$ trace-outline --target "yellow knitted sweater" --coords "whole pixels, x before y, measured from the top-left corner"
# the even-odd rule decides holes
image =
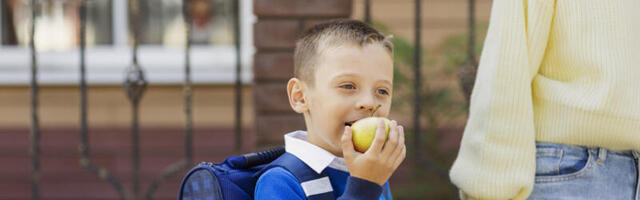
[[[526,199],[533,189],[535,170],[535,142],[539,141],[586,146],[604,147],[615,150],[640,150],[640,0],[494,0],[487,35],[471,100],[470,114],[465,130],[458,156],[450,172],[451,181],[468,196],[477,199]]]

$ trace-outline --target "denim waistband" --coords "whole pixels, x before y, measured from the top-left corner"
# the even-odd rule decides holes
[[[606,154],[610,154],[627,157],[638,159],[640,158],[640,154],[636,151],[631,150],[625,151],[617,151],[599,147],[589,147],[572,145],[564,144],[553,143],[543,142],[536,142],[536,148],[548,148],[561,149],[563,153],[570,153],[575,155],[578,154],[583,154],[587,155],[587,152],[591,152],[598,155],[601,157],[606,156]]]

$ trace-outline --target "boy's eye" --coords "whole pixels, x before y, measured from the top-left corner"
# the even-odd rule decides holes
[[[378,94],[385,95],[389,95],[389,92],[387,90],[383,89],[378,89]]]
[[[340,86],[341,88],[350,90],[355,89],[355,86],[351,84],[345,84]]]

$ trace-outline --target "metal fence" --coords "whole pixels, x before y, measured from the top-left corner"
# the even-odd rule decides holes
[[[134,39],[132,64],[126,69],[123,87],[130,102],[132,111],[131,134],[133,145],[131,150],[133,170],[131,175],[133,182],[131,191],[124,187],[119,180],[115,177],[105,168],[98,165],[92,161],[90,154],[87,115],[86,50],[86,24],[87,12],[86,5],[88,0],[82,0],[79,9],[81,23],[80,28],[80,108],[80,163],[83,168],[93,173],[101,179],[107,181],[118,192],[120,199],[137,199],[142,198],[139,177],[139,153],[140,149],[138,116],[140,103],[148,84],[145,78],[144,68],[138,62],[138,47],[140,31],[139,0],[129,0],[130,16],[134,25]],[[182,9],[186,27],[186,39],[184,71],[185,80],[183,84],[184,111],[185,117],[185,134],[184,143],[185,153],[184,158],[166,167],[160,175],[154,178],[151,184],[144,191],[144,199],[151,199],[154,192],[165,179],[191,166],[193,155],[192,90],[190,57],[191,37],[191,30],[192,26],[188,8],[189,0],[184,0]],[[31,26],[29,47],[31,54],[31,80],[30,84],[31,100],[31,118],[32,122],[30,132],[31,181],[32,189],[32,199],[40,199],[40,182],[39,143],[40,133],[38,108],[39,102],[38,92],[39,86],[37,79],[38,71],[37,55],[34,42],[36,12],[38,5],[36,0],[31,0]],[[241,125],[241,113],[242,91],[240,73],[241,75],[240,16],[239,11],[240,1],[233,0],[234,16],[233,20],[234,32],[234,43],[236,52],[235,83],[235,140],[236,150],[240,149],[242,144]]]
[[[89,136],[89,129],[87,121],[87,93],[85,48],[86,50],[86,18],[87,14],[86,5],[88,0],[81,0],[79,11],[81,20],[80,33],[80,80],[79,84],[80,96],[80,162],[82,167],[112,185],[119,195],[120,199],[151,199],[154,192],[165,179],[189,167],[193,160],[192,92],[190,55],[192,21],[188,11],[188,0],[183,0],[183,13],[186,26],[186,39],[184,71],[183,96],[184,100],[185,134],[184,143],[185,153],[184,158],[166,167],[162,174],[154,178],[152,183],[144,191],[142,197],[139,178],[139,131],[138,114],[140,102],[148,85],[145,75],[143,66],[139,65],[137,57],[139,38],[139,2],[135,0],[129,0],[129,7],[134,26],[134,39],[132,64],[126,70],[125,74],[124,91],[129,99],[132,111],[131,134],[133,145],[131,150],[133,170],[131,176],[133,180],[132,189],[125,188],[118,179],[111,174],[107,169],[98,165],[92,161],[88,144]],[[31,106],[31,113],[30,144],[32,199],[40,199],[40,169],[39,150],[40,131],[38,110],[39,102],[39,94],[37,53],[35,47],[34,40],[36,12],[38,4],[36,0],[31,0],[31,24],[29,45],[31,56],[31,79],[30,84]],[[420,150],[422,133],[420,122],[421,104],[422,99],[420,87],[423,81],[421,75],[422,52],[421,47],[422,15],[421,8],[422,0],[415,0],[414,65],[414,103],[413,120],[415,136],[413,146]],[[242,145],[241,125],[242,101],[241,73],[240,18],[239,10],[240,6],[240,0],[233,0],[234,17],[233,24],[234,42],[236,53],[235,82],[235,109],[234,140],[237,153]],[[475,0],[469,0],[469,39],[467,63],[471,69],[475,72],[474,38],[474,14]],[[424,159],[419,151],[415,151],[413,158],[418,164],[435,171],[442,176],[447,176],[446,170],[437,167]],[[365,0],[364,21],[371,24],[371,0]],[[469,83],[462,83],[466,93],[470,93],[468,87]],[[461,81],[468,77],[463,76],[476,76],[462,74]]]

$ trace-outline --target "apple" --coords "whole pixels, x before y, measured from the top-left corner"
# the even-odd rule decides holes
[[[355,150],[362,153],[366,152],[371,145],[375,137],[376,130],[380,119],[383,119],[385,123],[385,142],[388,138],[390,126],[390,120],[386,118],[378,117],[366,117],[368,118],[361,119],[352,124],[351,128],[352,130],[352,139],[354,144]]]

